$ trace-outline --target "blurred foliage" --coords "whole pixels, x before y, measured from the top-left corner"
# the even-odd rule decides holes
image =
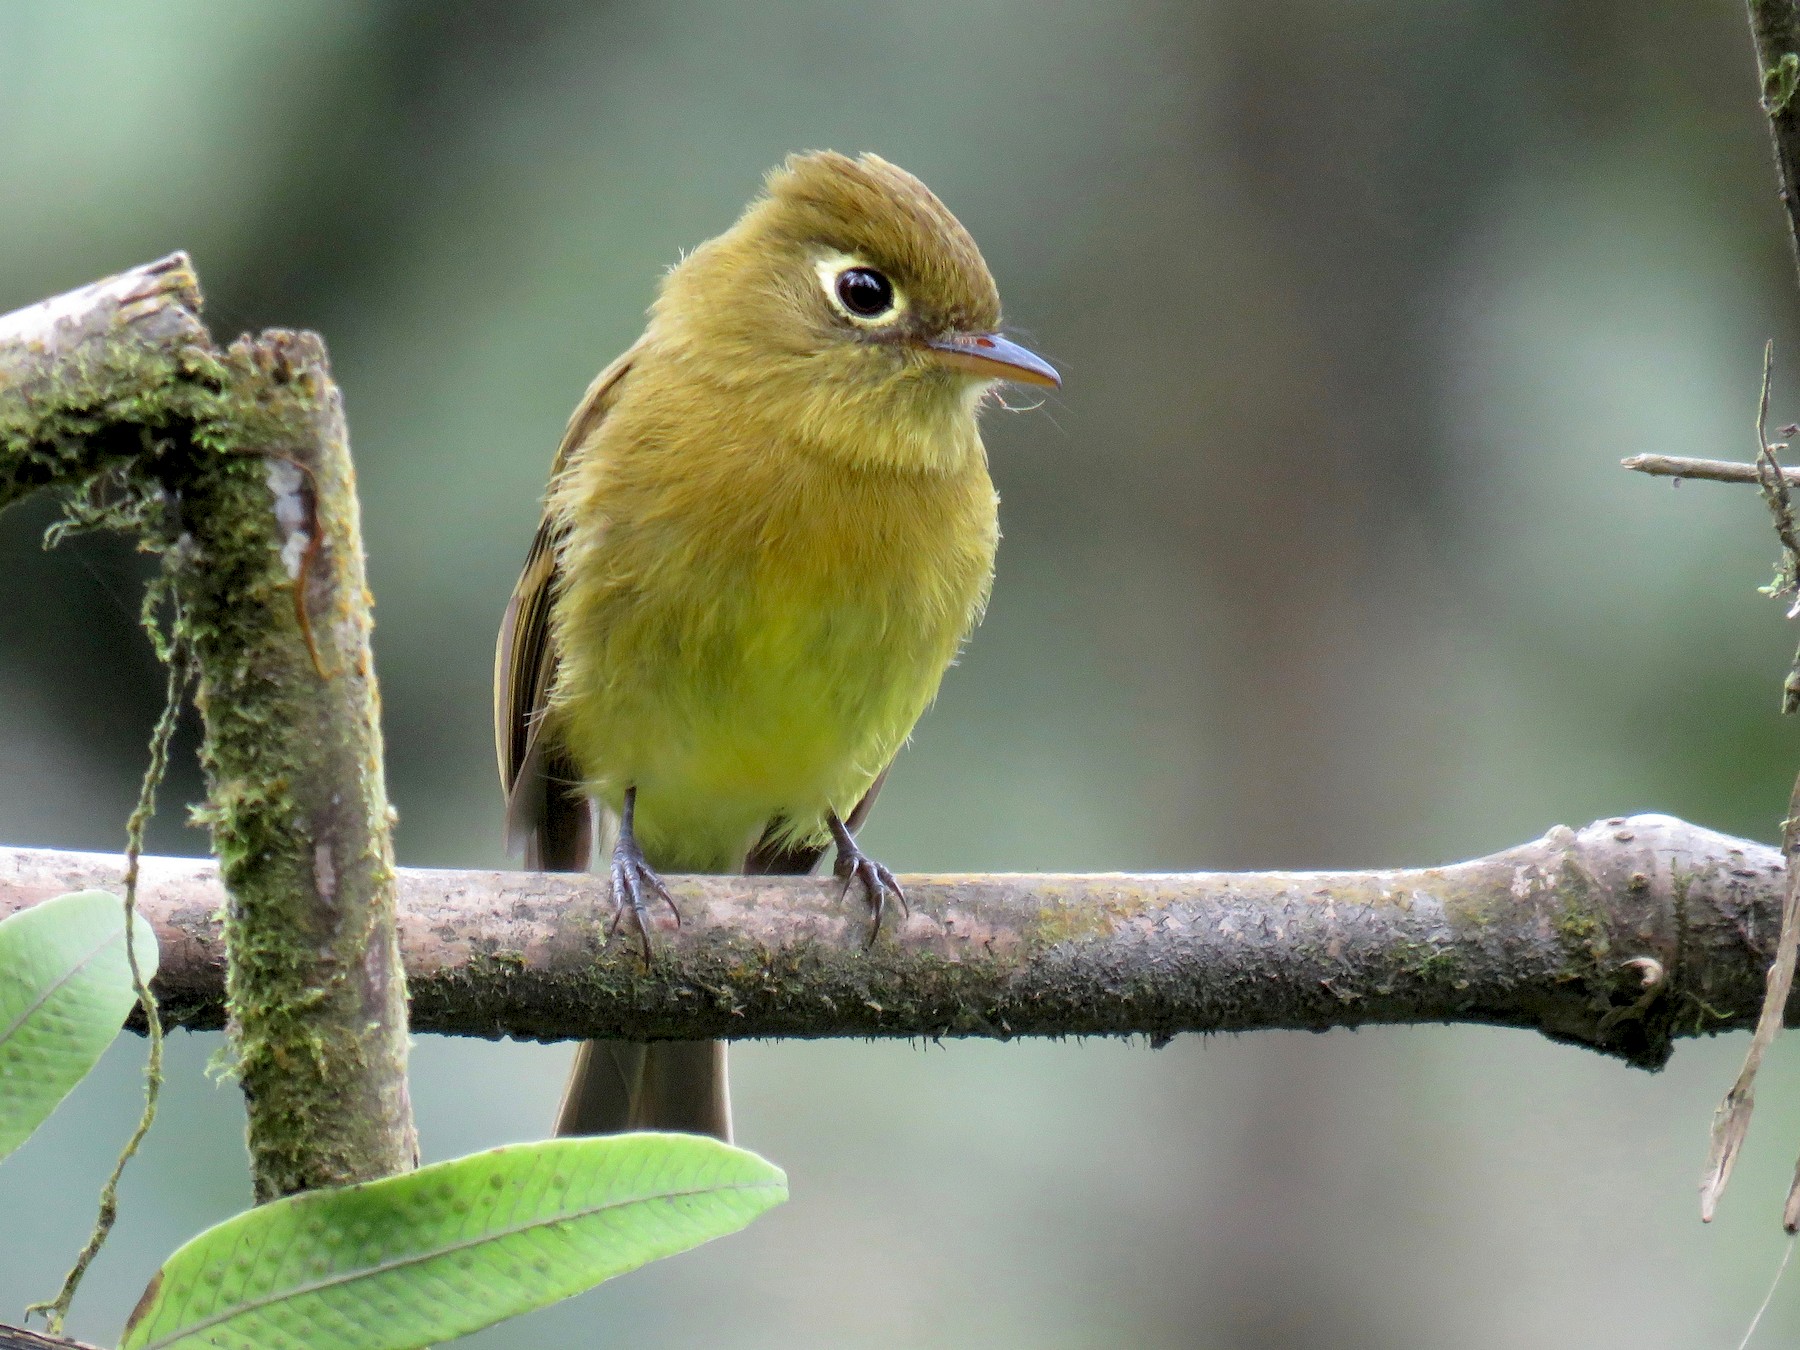
[[[1734,7],[1616,0],[1304,0],[1297,5],[1001,0],[424,3],[0,0],[0,310],[182,246],[195,253],[219,332],[275,323],[323,330],[346,391],[362,484],[402,859],[442,865],[501,863],[487,708],[492,631],[533,525],[549,453],[587,378],[636,335],[659,268],[730,221],[767,167],[795,148],[874,149],[924,176],[980,239],[1016,322],[1068,377],[1043,408],[990,420],[1006,537],[990,617],[885,791],[868,840],[897,869],[1417,864],[1488,851],[1562,822],[1650,808],[1770,840],[1800,751],[1774,711],[1793,636],[1756,590],[1775,551],[1754,493],[1630,478],[1615,461],[1633,451],[1748,456],[1762,338],[1777,338],[1776,424],[1799,414],[1800,298],[1774,193],[1744,18]],[[1517,1034],[1425,1029],[1132,1045],[754,1045],[735,1058],[743,1141],[789,1166],[795,1199],[755,1231],[474,1339],[473,1345],[1420,1347],[1733,1344],[1780,1253],[1776,1222],[1800,1115],[1793,1049],[1778,1045],[1741,1173],[1713,1230],[1693,1218],[1709,1112],[1735,1067],[1732,1040],[1686,1048],[1654,1079]],[[41,556],[42,507],[0,519],[0,839],[117,848],[161,686],[133,624],[138,560],[105,539]],[[74,1328],[116,1327],[162,1253],[243,1203],[236,1093],[202,1085],[212,1037],[172,1043],[170,1100]],[[88,1197],[136,1107],[131,1045],[80,1089],[81,1115],[21,1150],[0,1203],[37,1221],[0,1232],[0,1310],[46,1292],[85,1230]],[[567,1051],[425,1039],[415,1059],[420,1125],[433,1158],[543,1132]],[[1784,1290],[1761,1336],[1800,1335],[1800,1289]],[[171,810],[152,847],[199,851]]]

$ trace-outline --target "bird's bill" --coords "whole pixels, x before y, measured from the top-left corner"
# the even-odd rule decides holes
[[[997,334],[977,334],[954,333],[927,341],[925,345],[943,365],[981,377],[1059,388],[1061,381],[1059,374],[1049,363],[1026,348]]]

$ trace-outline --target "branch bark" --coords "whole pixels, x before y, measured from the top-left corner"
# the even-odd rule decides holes
[[[34,1332],[28,1329],[7,1325],[0,1325],[0,1350],[102,1350],[88,1343]]]
[[[1664,817],[1608,819],[1454,866],[1375,872],[1052,876],[1016,875],[913,877],[905,881],[913,912],[865,952],[865,919],[829,879],[669,877],[685,922],[655,932],[656,961],[645,968],[628,933],[607,941],[612,909],[603,880],[554,874],[401,870],[400,929],[416,1029],[484,1037],[567,1038],[1118,1035],[1459,1021],[1528,1028],[1654,1069],[1667,1060],[1675,1038],[1747,1027],[1754,1021],[1779,923],[1785,871],[1777,851]],[[164,944],[158,986],[168,1017],[190,1027],[217,1026],[222,1011],[218,873],[204,860],[144,859],[139,902]],[[115,883],[120,862],[107,855],[0,849],[0,915],[73,888]]]
[[[61,490],[79,521],[125,528],[163,559],[174,657],[196,668],[211,831],[225,880],[226,1004],[249,1116],[249,1144],[258,1198],[379,1177],[413,1166],[417,1150],[407,1095],[405,996],[394,923],[394,878],[359,520],[340,399],[317,337],[274,330],[218,349],[199,320],[199,291],[187,259],[180,254],[0,319],[0,508],[38,488]]]
[[[209,334],[198,317],[201,303],[197,280],[185,254],[177,254],[0,317],[0,510],[29,493],[56,483],[70,487],[151,447],[154,438],[179,422],[193,420],[187,382],[204,374],[217,375]]]
[[[1762,482],[1757,463],[1646,454],[1641,454],[1623,459],[1620,467],[1651,476],[1758,485]],[[1800,467],[1785,467],[1780,471],[1788,483],[1800,486]]]

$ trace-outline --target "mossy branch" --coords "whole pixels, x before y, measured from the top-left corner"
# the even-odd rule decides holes
[[[417,1146],[407,1096],[405,994],[395,934],[392,854],[357,503],[340,400],[317,337],[273,330],[218,349],[199,320],[199,289],[186,257],[178,255],[0,318],[0,508],[40,488],[62,493],[82,523],[115,525],[158,556],[180,620],[171,643],[194,660],[208,790],[205,812],[225,881],[226,1006],[248,1110],[252,1167],[258,1198],[387,1175],[414,1165]]]
[[[646,968],[629,933],[607,940],[612,904],[603,880],[571,875],[403,869],[399,874],[400,930],[417,1029],[486,1037],[597,1038],[1123,1035],[1455,1021],[1527,1028],[1653,1068],[1665,1062],[1677,1037],[1742,1028],[1754,1022],[1779,922],[1785,873],[1777,851],[1664,817],[1643,816],[1566,829],[1488,857],[1443,867],[1373,872],[936,876],[904,878],[912,911],[865,951],[866,915],[831,879],[668,877],[685,921],[655,931],[656,960]],[[204,860],[144,859],[139,905],[156,925],[164,957],[156,986],[167,1018],[192,1027],[216,1026],[222,1012],[217,870]],[[0,914],[87,884],[116,863],[103,855],[0,849]]]

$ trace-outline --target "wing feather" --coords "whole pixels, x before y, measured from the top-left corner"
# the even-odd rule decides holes
[[[579,791],[581,776],[544,721],[557,662],[550,640],[550,615],[558,589],[557,563],[566,526],[547,514],[540,524],[503,618],[496,649],[494,716],[498,765],[506,800],[506,829],[509,849],[523,846],[531,867],[576,871],[585,866],[592,836],[591,810]],[[568,424],[552,468],[552,481],[586,450],[614,402],[637,352],[633,347],[595,378]]]

